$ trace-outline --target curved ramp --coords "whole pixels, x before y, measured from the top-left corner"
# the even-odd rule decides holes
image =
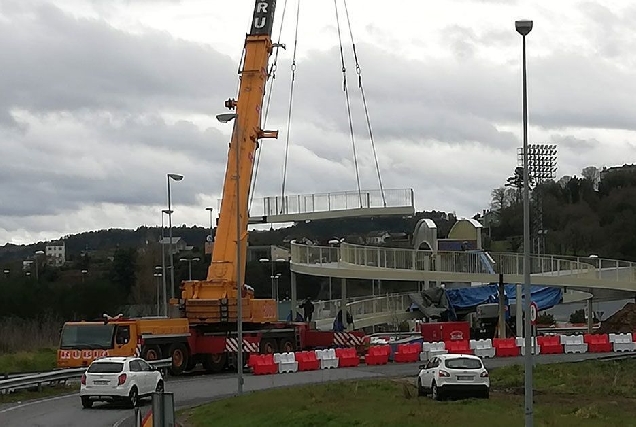
[[[488,268],[482,261],[483,252],[448,252],[376,247],[342,243],[340,248],[302,245],[292,242],[291,270],[297,273],[325,277],[375,279],[388,280],[497,283],[499,273],[503,273],[505,283],[523,283],[523,255],[516,253],[489,253],[495,268]],[[531,256],[531,284],[536,285],[565,287],[579,290],[596,289],[636,292],[636,273],[634,263],[626,261],[599,259],[563,257],[555,255]]]

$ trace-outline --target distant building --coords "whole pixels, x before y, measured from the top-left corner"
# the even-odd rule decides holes
[[[184,251],[191,251],[193,248],[193,246],[189,246],[185,240],[179,237],[172,236],[172,255],[177,254]],[[166,251],[170,251],[170,237],[165,237],[162,239],[160,239],[160,244],[166,245],[165,247]]]
[[[621,166],[615,166],[607,168],[608,167],[603,167],[603,168],[600,172],[600,180],[603,180],[605,176],[609,173],[615,172],[619,171],[630,172],[636,171],[636,165],[632,164],[625,164]]]
[[[283,259],[286,261],[290,259],[290,251],[285,248],[280,247],[275,245],[268,245],[264,246],[248,246],[247,257],[248,262],[258,261],[261,259],[275,260]]]
[[[64,241],[58,241],[54,242],[46,243],[45,250],[46,261],[48,265],[57,267],[61,267],[66,262],[66,258],[65,245]]]

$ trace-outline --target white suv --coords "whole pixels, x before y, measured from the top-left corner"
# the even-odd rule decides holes
[[[418,395],[423,396],[430,392],[434,400],[439,400],[452,395],[467,394],[480,397],[488,398],[490,387],[489,374],[479,357],[473,355],[455,354],[444,354],[432,358],[425,365],[421,365],[417,380]]]
[[[149,396],[156,391],[163,391],[164,385],[162,374],[144,360],[136,357],[104,357],[93,361],[81,378],[80,396],[83,408],[91,408],[94,401],[124,401],[133,407],[138,405],[141,397]]]

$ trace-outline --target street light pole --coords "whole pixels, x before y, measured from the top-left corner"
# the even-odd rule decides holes
[[[167,287],[166,276],[165,253],[165,245],[164,238],[165,240],[164,227],[164,214],[169,214],[171,211],[167,209],[163,209],[161,219],[161,236],[162,270],[162,286],[163,302],[162,300],[164,310],[163,314],[167,317]]]
[[[241,228],[240,192],[240,184],[239,180],[240,172],[240,143],[241,135],[236,135],[237,121],[237,113],[223,113],[215,116],[220,123],[226,123],[234,119],[231,147],[234,146],[236,159],[235,179],[236,205],[236,261],[237,321],[238,344],[237,355],[237,371],[238,393],[240,396],[243,392],[243,342],[242,295],[243,287],[241,275]]]
[[[213,208],[211,207],[206,207],[206,210],[209,211],[210,221],[210,238],[212,238],[213,230]]]
[[[157,279],[156,290],[156,315],[160,317],[161,308],[160,310],[161,304],[161,291],[160,293],[161,284],[163,276],[164,266],[155,266],[155,271],[154,275]]]
[[[44,251],[39,250],[35,252],[35,257],[34,255],[35,260],[36,272],[36,281],[39,281],[39,256],[44,254]]]
[[[170,292],[170,297],[174,299],[174,270],[173,247],[172,221],[171,198],[171,187],[170,183],[171,179],[176,181],[180,181],[185,177],[181,174],[169,173],[167,176],[167,193],[168,199],[169,233],[169,245],[170,267],[171,271],[170,272],[171,281]],[[167,312],[167,306],[166,308],[166,314]]]
[[[192,261],[200,261],[200,259],[199,257],[196,257],[192,258],[180,258],[179,262],[188,262],[189,274],[189,279],[191,282],[192,278],[192,268],[191,270]]]
[[[530,229],[529,206],[529,182],[528,159],[528,127],[527,94],[526,49],[526,37],[533,28],[533,21],[527,20],[515,22],[516,31],[522,35],[523,105],[523,199],[524,251],[523,255],[524,265],[524,306],[525,316],[524,321],[525,355],[524,359],[525,375],[525,427],[533,427],[533,355],[530,307],[531,303],[530,258]],[[521,302],[517,300],[517,305]]]

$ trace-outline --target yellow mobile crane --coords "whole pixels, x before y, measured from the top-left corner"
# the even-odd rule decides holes
[[[268,74],[268,62],[272,49],[271,36],[276,0],[262,0],[256,1],[251,29],[245,40],[244,62],[240,82],[238,100],[230,99],[224,103],[229,110],[236,110],[235,114],[219,115],[220,119],[226,121],[234,119],[234,126],[230,143],[218,224],[215,237],[211,263],[209,267],[206,280],[183,281],[181,301],[171,301],[177,303],[190,322],[194,324],[237,322],[238,281],[245,277],[248,225],[248,197],[252,179],[253,166],[259,138],[278,138],[278,131],[265,131],[261,129],[261,113]],[[277,302],[270,299],[254,299],[254,291],[242,284],[242,321],[260,323],[277,320]]]

